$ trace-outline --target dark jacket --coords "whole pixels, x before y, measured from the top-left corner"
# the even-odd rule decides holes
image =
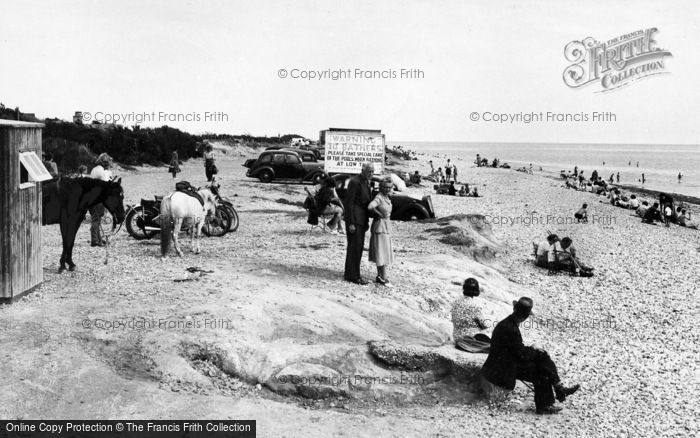
[[[350,178],[344,201],[346,226],[353,225],[368,228],[369,224],[368,206],[371,201],[371,195],[369,182],[360,175],[357,175]]]
[[[311,196],[307,196],[303,204],[303,208],[307,210],[308,214],[307,223],[314,225],[318,225],[319,222],[318,217],[318,211],[316,201]]]
[[[515,386],[518,364],[533,360],[537,357],[537,350],[531,347],[527,347],[523,345],[521,334],[513,315],[510,316],[498,323],[492,334],[491,347],[487,358],[482,368],[482,374],[488,381],[496,385],[512,390]]]
[[[319,212],[323,211],[328,205],[330,205],[332,200],[334,196],[333,187],[322,187],[317,194],[316,197],[317,208]]]
[[[656,220],[661,221],[661,217],[660,212],[659,210],[652,206],[647,209],[643,216],[643,220],[648,222],[652,222]]]

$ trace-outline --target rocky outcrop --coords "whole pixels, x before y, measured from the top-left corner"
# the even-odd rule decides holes
[[[424,248],[426,241],[442,249],[443,253],[401,255],[401,269],[411,275],[416,284],[436,284],[435,289],[414,289],[408,286],[398,291],[373,286],[356,288],[349,294],[289,285],[280,293],[280,283],[273,281],[256,291],[251,306],[239,307],[239,312],[258,322],[254,325],[242,324],[235,340],[217,339],[205,346],[197,340],[183,346],[183,354],[190,358],[206,358],[225,373],[252,384],[260,384],[279,394],[309,398],[391,399],[398,402],[431,403],[434,396],[458,400],[480,391],[477,376],[486,355],[466,353],[454,347],[449,311],[453,301],[461,295],[461,283],[466,276],[477,277],[485,290],[476,300],[490,326],[484,332],[489,335],[494,325],[510,312],[512,301],[524,293],[503,275],[494,257],[500,247],[489,227],[468,215],[458,215],[410,226],[426,228],[417,234]],[[269,263],[261,273],[269,278],[289,278],[290,265]],[[317,279],[323,271],[307,268],[307,275]],[[322,281],[333,289],[335,281]],[[328,242],[324,251],[328,251],[334,246]]]

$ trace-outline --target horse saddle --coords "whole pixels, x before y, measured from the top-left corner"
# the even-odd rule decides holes
[[[176,183],[175,187],[177,191],[193,197],[198,200],[201,205],[204,206],[204,201],[202,197],[198,194],[195,188],[189,182],[185,181],[181,181]]]

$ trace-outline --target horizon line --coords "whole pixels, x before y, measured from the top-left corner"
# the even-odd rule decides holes
[[[385,144],[406,142],[415,143],[453,143],[476,144],[511,144],[534,145],[540,144],[555,145],[563,144],[572,145],[616,145],[639,146],[700,146],[700,142],[696,143],[638,143],[616,142],[584,142],[576,141],[572,142],[532,141],[477,141],[455,140],[390,140]],[[280,134],[274,135],[256,135],[248,133],[243,133],[237,134],[206,131],[191,131],[178,127],[165,124],[160,126],[138,125],[142,127],[155,129],[166,126],[177,129],[188,134],[198,136],[214,135],[229,136],[244,136],[274,138],[280,136]],[[58,120],[68,123],[73,123],[72,121],[57,117],[37,117],[43,124],[48,119]],[[104,123],[129,128],[136,125],[126,125],[118,123]],[[303,134],[295,134],[289,133],[283,135],[296,135],[303,136]],[[304,138],[313,139],[313,138],[304,136]],[[33,114],[31,113],[22,113],[25,114]]]
[[[557,145],[561,144],[572,145],[617,145],[640,146],[700,146],[700,143],[628,143],[614,142],[610,143],[602,142],[561,142],[539,141],[517,141],[513,142],[509,141],[480,141],[446,140],[442,141],[422,140],[401,140],[399,141],[391,141],[391,143],[397,143],[404,142],[409,143],[454,143],[477,144],[512,144],[535,145],[539,145],[543,144],[550,145]]]

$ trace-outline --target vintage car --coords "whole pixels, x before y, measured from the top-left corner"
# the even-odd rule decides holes
[[[421,198],[417,198],[401,192],[394,191],[390,196],[392,203],[392,211],[390,219],[395,220],[409,221],[427,219],[436,217],[432,202],[431,195],[426,195]],[[336,191],[341,199],[344,199],[349,180],[352,175],[346,174],[337,174],[333,176],[336,182]],[[375,196],[378,191],[378,182],[381,181],[381,176],[372,176],[373,191],[372,196]]]
[[[296,152],[300,157],[302,160],[302,162],[318,162],[318,156],[311,150],[307,150],[296,148],[285,148],[280,150],[287,150]]]
[[[303,161],[297,152],[290,150],[280,149],[278,150],[267,150],[261,153],[257,159],[249,159],[242,165],[248,168],[246,176],[254,178],[258,178],[263,182],[281,181],[302,183],[307,182],[318,184],[325,174],[323,164],[316,162]]]
[[[316,146],[299,146],[299,147],[284,145],[279,145],[275,146],[269,146],[264,150],[292,150],[299,153],[302,152],[305,154],[312,154],[317,161],[325,159],[325,148],[321,148]]]
[[[300,147],[300,149],[313,152],[316,156],[318,160],[324,160],[325,158],[325,147],[309,145],[310,146],[304,146]]]

